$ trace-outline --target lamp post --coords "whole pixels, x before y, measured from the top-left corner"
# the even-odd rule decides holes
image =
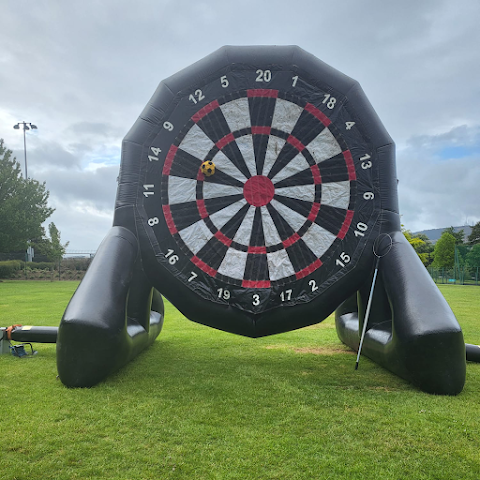
[[[26,130],[35,129],[37,129],[37,126],[29,122],[22,121],[24,122],[20,122],[13,126],[14,129],[20,129],[21,124],[23,126],[24,146],[25,167],[25,179],[29,178],[28,177],[27,168],[27,159],[26,140],[26,136],[25,134]]]

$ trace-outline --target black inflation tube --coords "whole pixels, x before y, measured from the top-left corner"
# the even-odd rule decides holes
[[[476,362],[480,363],[480,346],[478,345],[469,344],[465,344],[466,350],[466,359],[467,361]]]
[[[56,343],[57,337],[58,327],[38,326],[15,326],[11,331],[10,336],[11,340],[21,342],[48,343]]]

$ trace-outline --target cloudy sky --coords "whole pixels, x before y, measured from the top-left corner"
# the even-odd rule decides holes
[[[54,221],[71,250],[95,250],[111,225],[122,141],[161,80],[225,45],[296,44],[359,82],[397,145],[397,168],[402,222],[410,231],[475,223],[480,220],[480,2],[476,0],[404,0],[396,2],[381,0],[298,0],[294,2],[263,0],[224,1],[176,0],[113,0],[70,2],[51,0],[2,0],[0,8],[0,135],[24,167],[22,131],[11,128],[19,121],[33,122],[39,130],[27,133],[28,175],[46,183],[50,194],[50,205],[57,210],[48,221]]]

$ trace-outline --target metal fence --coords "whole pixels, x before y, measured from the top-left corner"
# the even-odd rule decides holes
[[[480,284],[480,267],[462,266],[458,266],[449,269],[447,268],[437,268],[429,267],[428,271],[435,283],[440,284],[474,285],[479,286]]]

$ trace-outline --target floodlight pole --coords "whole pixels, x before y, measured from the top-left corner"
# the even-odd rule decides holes
[[[35,129],[37,129],[37,126],[32,124],[33,123],[22,121],[24,122],[20,122],[13,126],[14,129],[20,129],[20,125],[23,125],[24,148],[25,169],[25,179],[29,178],[28,177],[27,166],[27,159],[26,138],[26,130]]]

